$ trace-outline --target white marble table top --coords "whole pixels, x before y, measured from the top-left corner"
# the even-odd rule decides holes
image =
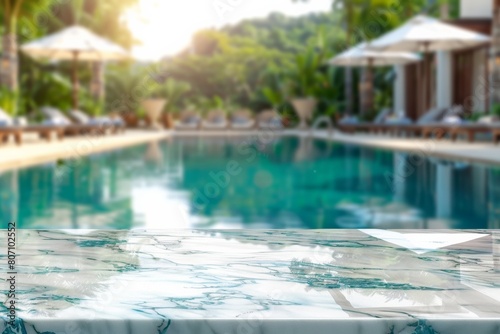
[[[1,304],[3,321],[0,325],[1,333],[150,333],[199,334],[308,333],[315,334],[360,333],[373,334],[408,333],[423,334],[500,333],[500,231],[386,231],[382,230],[234,231],[48,231],[20,230],[17,236],[16,296],[18,322],[12,327],[4,316],[8,306],[6,301]],[[1,276],[3,296],[7,294],[7,255],[1,254]],[[5,253],[7,237],[6,231],[0,231],[0,247]]]

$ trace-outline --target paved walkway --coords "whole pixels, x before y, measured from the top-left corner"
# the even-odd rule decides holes
[[[123,134],[100,136],[91,136],[67,137],[60,141],[54,140],[50,142],[32,139],[25,142],[19,146],[11,143],[0,145],[0,170],[29,166],[64,158],[71,158],[78,157],[100,152],[162,139],[170,136],[170,131],[159,132],[139,130],[128,130]]]
[[[398,151],[411,152],[420,155],[438,157],[448,159],[456,159],[479,162],[500,164],[500,145],[495,145],[491,142],[481,142],[469,143],[461,139],[455,142],[447,140],[436,140],[434,139],[424,140],[416,138],[405,138],[391,137],[386,135],[362,134],[349,135],[336,131],[331,132],[324,130],[315,130],[314,132],[297,130],[286,130],[284,131],[239,131],[191,131],[173,132],[173,136],[218,136],[261,135],[266,138],[273,135],[286,135],[309,136],[345,143]]]
[[[459,140],[455,142],[447,140],[434,140],[436,139],[425,140],[413,138],[401,138],[378,135],[366,135],[362,134],[350,135],[337,132],[330,134],[325,131],[317,131],[312,135],[317,138],[332,138],[336,141],[340,142],[360,145],[415,153],[421,156],[430,156],[439,157],[447,159],[457,159],[469,161],[488,163],[500,164],[500,145],[495,145],[491,142],[483,142],[469,143],[463,140]]]

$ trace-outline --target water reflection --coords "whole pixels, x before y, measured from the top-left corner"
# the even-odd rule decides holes
[[[0,212],[3,221],[16,219],[23,228],[109,228],[128,229],[136,227],[161,228],[364,228],[500,228],[500,167],[459,163],[413,155],[340,144],[303,137],[276,138],[263,140],[256,137],[216,138],[186,138],[149,144],[87,157],[75,161],[69,160],[0,174],[1,199]]]

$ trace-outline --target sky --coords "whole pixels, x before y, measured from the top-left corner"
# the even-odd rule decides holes
[[[239,22],[244,19],[264,17],[273,12],[278,12],[291,16],[297,16],[313,12],[319,12],[330,11],[332,0],[310,0],[306,3],[295,3],[291,0],[140,0],[139,5],[126,13],[125,18],[134,36],[141,44],[134,47],[133,53],[136,59],[140,60],[151,61],[157,60],[167,55],[173,55],[184,49],[189,43],[193,34],[197,31],[204,28],[218,27]]]

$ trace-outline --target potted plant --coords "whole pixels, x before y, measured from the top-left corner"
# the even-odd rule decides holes
[[[158,122],[160,116],[167,102],[163,88],[163,87],[155,82],[154,86],[150,89],[147,97],[141,101],[141,106],[145,113],[146,117],[149,121],[152,128],[157,129],[161,129],[161,126]]]
[[[177,81],[169,77],[165,83],[163,88],[167,101],[165,108],[164,107],[165,112],[162,114],[161,121],[164,127],[168,129],[173,127],[174,120],[173,119],[173,113],[178,112],[179,110],[179,105],[182,98],[186,93],[190,91],[191,87],[188,83]]]
[[[317,105],[317,101],[315,97],[318,91],[318,83],[322,81],[321,75],[318,71],[318,69],[321,64],[321,57],[316,55],[313,51],[309,50],[305,53],[297,56],[295,65],[292,71],[289,72],[287,80],[287,92],[290,97],[290,101],[296,112],[300,120],[299,128],[306,128],[308,125],[308,121],[312,120],[313,113]]]
[[[274,110],[278,111],[282,118],[282,123],[285,128],[289,127],[291,123],[290,117],[287,113],[287,109],[286,95],[284,92],[283,84],[280,80],[276,80],[273,87],[270,86],[262,88],[262,94],[271,105]]]
[[[308,128],[308,121],[311,121],[313,114],[317,104],[317,100],[312,97],[303,97],[301,98],[292,98],[291,102],[300,120],[299,128]]]
[[[145,94],[150,94],[148,87],[144,87],[144,73],[141,71],[118,68],[112,69],[108,69],[106,84],[106,93],[105,97],[106,103],[106,109],[119,114],[129,128],[137,128],[143,118],[144,111],[141,107],[141,102]]]

